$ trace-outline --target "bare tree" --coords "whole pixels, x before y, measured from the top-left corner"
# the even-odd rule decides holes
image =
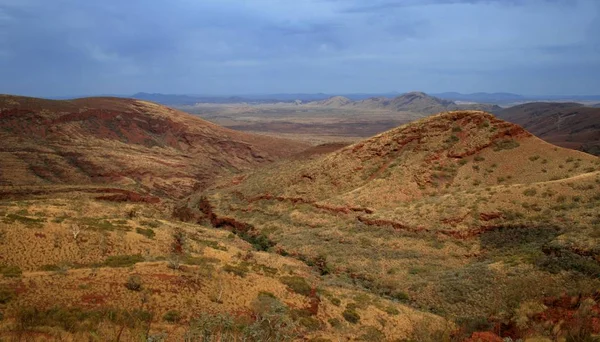
[[[75,241],[77,241],[77,239],[80,233],[81,233],[81,229],[79,225],[77,224],[72,224],[71,227],[71,232]]]

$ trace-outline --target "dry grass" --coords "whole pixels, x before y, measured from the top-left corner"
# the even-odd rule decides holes
[[[245,317],[246,323],[251,321],[255,303],[262,293],[267,293],[281,302],[294,326],[294,334],[307,337],[359,336],[364,327],[344,323],[334,328],[325,323],[334,317],[343,321],[341,308],[330,301],[328,296],[343,298],[363,296],[364,292],[326,284],[305,264],[295,259],[264,252],[254,252],[252,246],[226,231],[171,221],[162,216],[160,208],[145,204],[113,204],[96,200],[84,192],[68,192],[63,194],[57,193],[23,201],[4,201],[0,203],[0,210],[6,218],[19,212],[26,217],[45,218],[41,226],[32,227],[21,221],[0,223],[0,253],[3,263],[21,269],[22,273],[0,277],[0,288],[4,289],[0,305],[4,318],[0,323],[0,336],[10,339],[25,335],[34,340],[44,337],[67,340],[87,339],[91,336],[104,340],[115,339],[120,333],[122,341],[133,341],[146,336],[162,334],[170,340],[181,340],[185,334],[190,334],[197,319],[206,320],[208,313],[225,317]],[[411,335],[413,320],[433,319],[443,328],[442,320],[392,302],[378,300],[377,306],[365,306],[358,310],[365,323],[373,326],[390,338]],[[174,256],[173,243],[175,234],[183,235],[183,254]],[[156,235],[150,238],[135,231],[139,228],[148,229],[149,224]],[[81,229],[75,239],[71,227],[77,223]],[[177,257],[179,266],[175,269],[170,267],[170,259]],[[128,216],[131,211],[137,212],[136,218]],[[403,312],[403,315],[385,313],[390,312]]]
[[[272,249],[299,258],[317,270],[316,257],[325,254],[331,273],[324,278],[328,284],[365,290],[380,298],[387,298],[461,322],[470,317],[494,318],[500,310],[509,315],[525,300],[541,301],[544,296],[557,295],[566,290],[590,294],[590,289],[599,286],[594,258],[599,257],[598,242],[600,161],[594,156],[549,145],[518,127],[480,112],[452,112],[431,117],[392,130],[326,155],[309,160],[283,162],[261,169],[234,183],[227,179],[205,193],[217,214],[251,224],[278,244]],[[499,253],[481,241],[489,233],[505,227],[531,230],[548,229],[559,232],[547,238],[543,235],[532,242],[504,249],[515,253]],[[529,286],[533,291],[522,291],[522,286]],[[504,242],[510,235],[498,238]]]
[[[523,313],[565,293],[579,306],[599,287],[600,162],[596,157],[548,145],[519,128],[481,112],[452,112],[423,119],[329,153],[326,147],[241,175],[220,178],[209,188],[178,204],[176,211],[197,224],[177,222],[164,214],[174,212],[172,202],[161,199],[160,203],[103,201],[96,197],[107,188],[90,185],[3,186],[0,207],[0,308],[0,338],[63,339],[137,340],[162,334],[170,341],[205,333],[223,334],[221,327],[232,323],[231,336],[239,337],[251,330],[261,337],[279,331],[291,338],[442,341],[462,338],[500,323],[510,327],[524,324]],[[539,321],[539,316],[526,317],[532,325],[517,331],[555,337],[570,331],[572,312],[559,317],[567,322],[555,329],[557,321]],[[155,188],[187,187],[186,182],[165,181],[147,176]],[[208,143],[209,153],[222,153]],[[137,179],[139,194],[147,191]],[[139,104],[151,112],[153,105]],[[112,153],[106,160],[119,160]]]

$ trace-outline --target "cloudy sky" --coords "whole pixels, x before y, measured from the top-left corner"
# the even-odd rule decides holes
[[[0,92],[37,96],[108,94],[132,94],[139,91],[188,94],[239,94],[315,92],[335,93],[407,91],[512,92],[531,95],[600,94],[600,0],[104,0],[100,1],[66,0],[0,0]]]

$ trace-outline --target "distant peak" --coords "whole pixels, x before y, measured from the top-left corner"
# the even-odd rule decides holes
[[[432,97],[427,94],[423,92],[419,91],[414,91],[403,94],[402,96],[406,95],[407,96],[411,96],[428,97]]]

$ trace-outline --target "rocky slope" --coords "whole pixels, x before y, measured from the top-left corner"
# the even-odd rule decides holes
[[[275,244],[272,249],[284,255],[292,255],[326,274],[330,282],[363,288],[382,298],[392,298],[420,309],[435,312],[463,327],[466,335],[472,334],[474,316],[492,334],[515,338],[537,335],[552,336],[552,329],[528,330],[534,326],[554,326],[561,319],[542,313],[551,309],[551,298],[560,298],[566,289],[579,294],[577,305],[596,294],[591,289],[598,285],[600,271],[599,208],[600,160],[594,156],[548,144],[520,127],[479,111],[459,111],[439,114],[391,130],[328,154],[307,160],[278,163],[251,174],[220,182],[210,189],[191,197],[183,207],[190,211],[191,219],[233,229],[252,229],[262,233]],[[540,316],[534,316],[524,325],[517,319],[527,305],[538,305]],[[562,337],[574,328],[570,322],[554,331]],[[586,325],[594,323],[589,315]]]
[[[581,150],[596,155],[600,155],[600,109],[596,108],[586,107],[578,103],[548,103],[539,102],[535,103],[529,103],[508,108],[497,113],[498,117],[520,125],[537,136],[553,144],[564,147]]]
[[[54,101],[4,95],[0,97],[0,158],[2,162],[0,173],[0,186],[11,186],[63,184],[64,185],[87,184],[122,186],[164,197],[177,198],[208,185],[217,175],[235,173],[291,155],[303,150],[306,146],[300,143],[238,132],[223,128],[193,116],[162,106],[147,102],[128,99],[108,98],[90,98],[67,101]]]

